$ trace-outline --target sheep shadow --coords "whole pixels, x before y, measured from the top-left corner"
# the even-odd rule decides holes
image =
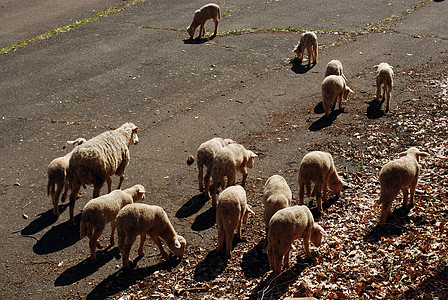
[[[264,238],[250,250],[244,253],[242,258],[241,267],[244,274],[245,278],[257,278],[261,277],[268,272],[270,268],[267,255],[263,252],[263,248],[265,241]]]
[[[400,207],[394,210],[394,211],[388,218],[385,225],[382,226],[378,224],[369,230],[364,237],[364,241],[370,243],[377,243],[382,237],[386,237],[401,236],[405,230],[404,226],[410,222],[408,215],[410,211],[410,207]],[[413,220],[418,224],[419,220]]]
[[[251,294],[248,298],[252,300],[267,299],[279,299],[283,295],[289,290],[290,286],[296,282],[300,275],[307,267],[311,266],[316,263],[309,260],[305,260],[299,257],[298,256],[296,264],[288,269],[283,271],[279,276],[274,276],[274,273],[272,272],[254,288]]]
[[[176,217],[179,218],[185,218],[190,216],[198,212],[205,205],[208,200],[202,193],[192,197],[189,201],[182,205],[182,207],[178,209],[176,213]]]
[[[295,58],[290,61],[290,64],[292,64],[291,69],[291,70],[297,74],[304,74],[308,72],[310,70],[316,65],[315,63],[304,65],[302,65],[302,61],[297,58]]]
[[[213,280],[225,270],[228,262],[224,254],[218,253],[216,249],[209,252],[205,258],[200,262],[198,264],[195,269],[194,276],[194,280],[198,282],[207,282]]]
[[[196,218],[191,226],[191,229],[195,231],[202,231],[210,228],[214,226],[216,222],[216,210],[212,207],[210,207],[210,208],[199,215]]]
[[[64,271],[55,281],[54,286],[64,286],[72,284],[78,281],[91,275],[97,271],[109,262],[114,258],[119,259],[120,257],[119,248],[115,247],[111,249],[111,246],[108,247],[97,252],[97,259],[96,263],[92,263],[90,257],[87,258],[78,264]]]
[[[216,37],[212,35],[212,36],[200,38],[199,37],[195,38],[187,38],[183,40],[184,44],[201,44],[206,43],[206,42],[214,39]]]
[[[315,106],[314,111],[315,114],[320,114],[325,113],[325,110],[324,110],[322,101],[321,101]]]
[[[57,252],[77,243],[80,239],[80,235],[79,226],[72,226],[70,221],[68,219],[67,221],[58,225],[53,227],[44,234],[41,239],[37,241],[33,248],[34,253],[41,255]],[[81,214],[75,215],[75,220],[76,224],[80,224]]]
[[[58,220],[58,216],[53,215],[53,209],[51,209],[47,211],[38,215],[38,217],[21,230],[21,235],[26,236],[35,234],[39,232],[53,224]],[[62,215],[62,213],[68,206],[68,204],[64,205],[59,205],[59,211]]]
[[[156,272],[156,271],[165,270],[170,271],[179,265],[181,261],[179,258],[178,260],[166,261],[161,262],[155,265],[143,268],[124,270],[122,269],[109,276],[96,286],[86,297],[87,300],[95,300],[104,299],[116,294],[126,289]]]
[[[375,99],[370,102],[366,112],[368,119],[377,119],[382,117],[386,114],[385,113],[382,109],[381,111],[381,107],[384,101],[384,99],[380,102],[376,101],[376,99]]]
[[[333,124],[339,114],[341,114],[344,110],[342,109],[340,110],[335,110],[330,113],[328,117],[323,116],[319,119],[312,123],[309,128],[310,131],[317,131],[322,129],[328,127]]]

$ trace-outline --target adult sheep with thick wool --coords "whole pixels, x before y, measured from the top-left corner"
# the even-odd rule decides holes
[[[379,203],[382,205],[381,214],[379,222],[380,226],[385,224],[390,213],[392,203],[398,195],[401,189],[403,196],[403,207],[407,208],[408,204],[408,187],[410,190],[410,197],[409,206],[413,208],[414,202],[414,197],[416,186],[418,182],[418,176],[420,172],[420,167],[418,163],[420,157],[426,157],[430,154],[420,151],[415,147],[411,147],[407,151],[399,153],[400,158],[386,163],[382,168],[379,174],[379,180],[381,187]]]
[[[75,149],[72,154],[69,163],[69,169],[68,176],[71,188],[70,201],[70,221],[74,224],[73,212],[77,195],[81,186],[84,187],[89,184],[94,184],[93,198],[97,198],[103,185],[107,180],[108,188],[108,192],[111,192],[111,176],[115,174],[121,177],[117,189],[120,189],[125,176],[124,172],[130,160],[129,147],[134,144],[138,144],[137,126],[132,123],[126,123],[117,129],[105,132],[89,140]]]
[[[112,229],[110,239],[110,245],[114,245],[114,236],[116,225],[116,217],[119,211],[125,206],[132,203],[145,201],[145,188],[141,185],[134,185],[133,187],[123,190],[115,190],[107,194],[91,200],[84,206],[81,218],[80,229],[80,239],[83,239],[87,232],[89,239],[90,255],[92,262],[96,262],[96,248],[101,248],[101,245],[98,240],[104,230],[106,225],[110,222]]]
[[[47,171],[48,176],[47,191],[47,196],[51,197],[53,205],[53,214],[57,216],[60,214],[58,209],[59,199],[61,195],[61,201],[64,202],[67,196],[68,190],[70,189],[69,182],[67,178],[67,174],[69,166],[69,161],[73,151],[76,147],[87,141],[83,138],[79,138],[73,141],[67,141],[67,143],[73,146],[73,150],[61,157],[56,158],[50,162]]]

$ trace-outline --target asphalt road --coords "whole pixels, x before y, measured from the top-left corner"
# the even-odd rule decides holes
[[[88,239],[79,241],[79,231],[68,226],[68,209],[57,219],[52,217],[50,200],[46,193],[48,163],[54,158],[66,154],[65,141],[81,137],[89,138],[129,121],[139,126],[140,143],[130,149],[131,157],[124,188],[140,183],[148,189],[147,202],[163,206],[179,232],[191,243],[209,249],[215,248],[216,230],[213,224],[202,225],[196,218],[207,216],[210,206],[208,202],[189,218],[175,218],[180,208],[197,195],[196,166],[186,166],[186,156],[195,153],[201,143],[215,136],[246,142],[245,146],[261,155],[248,175],[253,180],[297,168],[309,144],[327,140],[344,143],[345,136],[331,136],[325,124],[315,130],[311,125],[320,123],[322,112],[314,113],[320,98],[320,87],[326,64],[330,59],[339,59],[355,93],[345,105],[345,113],[339,114],[333,122],[352,120],[367,123],[365,98],[373,99],[375,92],[374,65],[384,61],[394,66],[396,74],[430,63],[447,60],[448,54],[448,7],[445,1],[422,3],[415,1],[310,1],[283,0],[277,1],[218,1],[223,14],[217,38],[206,41],[190,41],[184,29],[190,24],[194,10],[203,5],[200,1],[155,1],[138,2],[129,7],[5,54],[0,54],[0,216],[1,259],[0,264],[1,299],[44,299],[84,297],[121,265],[121,261],[112,257],[99,267],[88,266]],[[70,1],[12,1],[0,2],[0,48],[9,46],[126,3],[120,0]],[[320,48],[318,64],[310,70],[289,62],[301,34],[286,28],[317,30]],[[303,122],[295,125],[286,143],[279,143],[275,132],[269,132],[269,122],[273,115],[281,115],[295,108],[303,114]],[[398,75],[392,108],[397,111],[411,94],[407,89],[405,78]],[[92,194],[92,189],[88,187],[74,209],[79,221],[80,211]],[[152,247],[149,254],[138,263],[144,265],[154,264],[160,258]],[[284,175],[297,195],[296,172]],[[66,272],[84,268],[83,276],[67,279]],[[378,24],[387,26],[387,30],[378,30]],[[109,229],[101,239],[108,241]]]

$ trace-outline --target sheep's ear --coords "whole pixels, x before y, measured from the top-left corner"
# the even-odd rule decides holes
[[[181,245],[177,236],[176,238],[175,236],[174,240],[174,244],[175,248],[179,249],[180,247],[181,249]]]
[[[138,193],[143,194],[145,193],[145,189],[144,188],[140,188],[138,191]]]
[[[249,214],[255,215],[255,213],[252,209],[250,205],[248,205],[247,208],[246,208]]]
[[[400,158],[401,157],[406,156],[407,155],[407,151],[403,152],[402,152],[398,154]]]
[[[375,69],[379,67],[379,65],[376,65],[372,68],[376,68]]]
[[[67,144],[72,145],[76,142],[74,141],[67,141]]]
[[[132,131],[133,133],[134,131],[134,133],[138,131],[138,127],[135,127]]]
[[[250,152],[250,157],[253,158],[258,157],[258,155],[251,151]]]
[[[326,232],[320,225],[319,229],[320,233],[324,236],[326,236]]]
[[[417,155],[417,156],[422,157],[426,157],[430,156],[430,154],[426,152],[419,152]]]
[[[349,86],[348,89],[350,93],[355,93]]]

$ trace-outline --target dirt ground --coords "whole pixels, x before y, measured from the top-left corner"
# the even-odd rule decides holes
[[[0,162],[1,268],[1,299],[116,299],[129,294],[136,299],[275,299],[310,296],[325,299],[443,299],[448,298],[447,267],[448,166],[447,161],[448,40],[447,5],[445,1],[356,1],[318,1],[305,3],[289,0],[259,2],[250,0],[217,2],[222,8],[218,37],[190,40],[184,28],[191,22],[193,12],[203,4],[197,1],[98,1],[61,4],[51,0],[42,0],[37,3],[11,1],[1,5],[0,16],[7,18],[9,27],[0,27],[2,77],[0,81],[0,146],[2,157]],[[166,262],[148,238],[144,257],[137,257],[136,245],[130,254],[135,260],[132,270],[123,271],[118,247],[113,246],[100,250],[95,265],[89,260],[88,239],[79,240],[79,228],[69,226],[67,203],[61,203],[59,219],[52,215],[51,202],[46,194],[48,162],[68,152],[64,142],[79,137],[89,138],[127,122],[138,124],[140,143],[130,148],[131,160],[126,172],[125,188],[140,182],[147,188],[147,203],[162,206],[179,234],[187,238],[188,246],[184,259]],[[261,198],[265,181],[273,174],[283,175],[292,189],[294,205],[298,196],[297,174],[302,157],[312,149],[331,152],[340,175],[350,185],[339,198],[330,193],[322,215],[317,211],[314,199],[306,198],[315,219],[328,232],[320,248],[312,247],[314,260],[306,259],[301,240],[295,242],[290,267],[275,279],[262,248],[265,234]],[[247,189],[248,201],[256,213],[244,228],[242,241],[235,240],[231,258],[227,260],[216,252],[215,211],[197,189],[197,167],[186,165],[187,155],[194,154],[201,143],[215,136],[234,139],[259,155],[253,169],[249,170]],[[401,194],[394,203],[392,215],[383,229],[377,226],[380,210],[378,173],[383,165],[411,146],[427,151],[431,156],[420,160],[421,170],[414,208],[401,208]],[[323,116],[320,87],[327,62],[336,58],[342,62],[349,86],[355,91],[328,119]],[[390,111],[385,114],[384,105],[375,102],[375,65],[385,61],[393,66],[395,74]],[[295,60],[292,52],[303,30],[315,30],[319,41],[319,61],[314,67]],[[76,203],[75,219],[79,225],[82,208],[93,195],[89,186]],[[110,232],[109,226],[100,239],[106,245]]]

